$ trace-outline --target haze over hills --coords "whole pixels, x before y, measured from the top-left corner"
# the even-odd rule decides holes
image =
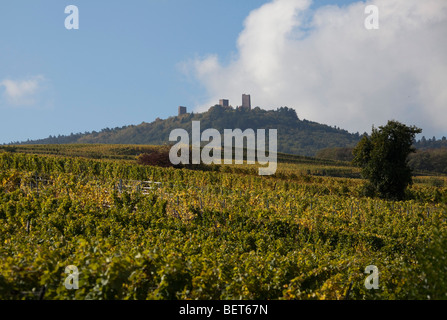
[[[299,118],[294,109],[283,107],[273,110],[264,110],[258,107],[253,109],[225,107],[216,104],[205,113],[188,113],[170,117],[164,120],[158,118],[150,123],[144,122],[138,125],[131,125],[112,129],[106,128],[98,132],[94,131],[63,136],[51,136],[47,138],[17,143],[12,144],[54,144],[91,143],[114,144],[142,144],[159,145],[169,143],[169,135],[172,130],[182,128],[191,133],[191,121],[200,121],[200,131],[210,128],[216,129],[223,134],[223,129],[278,129],[278,152],[307,156],[315,156],[318,151],[325,148],[340,147],[353,147],[360,139],[360,133],[353,134],[341,129]]]

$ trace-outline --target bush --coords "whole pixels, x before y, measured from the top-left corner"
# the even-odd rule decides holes
[[[200,164],[192,164],[192,160],[191,149],[189,155],[189,164],[182,164],[174,165],[171,163],[169,155],[170,149],[166,147],[161,148],[153,151],[149,153],[144,153],[137,156],[137,163],[142,165],[146,165],[162,167],[172,167],[180,169],[180,168],[184,168],[192,170],[211,171],[219,171],[219,166],[214,164],[210,165],[207,165],[202,162],[202,160]]]
[[[137,163],[143,165],[147,165],[163,167],[171,167],[173,166],[169,158],[169,149],[164,148],[162,149],[155,150],[149,153],[144,153],[137,156]]]

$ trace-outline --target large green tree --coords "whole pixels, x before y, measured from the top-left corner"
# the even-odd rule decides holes
[[[377,129],[373,127],[371,136],[364,135],[353,151],[354,157],[353,163],[362,168],[362,175],[370,181],[370,185],[381,197],[391,199],[403,199],[405,195],[405,190],[412,182],[412,171],[408,164],[408,157],[410,153],[415,152],[413,145],[416,134],[421,133],[421,129],[414,126],[409,127],[397,121],[388,121],[387,126],[382,126]]]

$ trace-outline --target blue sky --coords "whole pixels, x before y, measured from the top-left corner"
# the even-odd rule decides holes
[[[333,123],[323,116],[324,109],[313,113],[322,102],[316,102],[311,98],[302,99],[303,95],[298,92],[293,96],[293,88],[289,90],[291,94],[283,101],[272,93],[269,97],[260,91],[266,85],[262,83],[246,85],[242,82],[237,89],[218,84],[225,79],[227,83],[237,76],[233,69],[241,64],[245,49],[237,42],[243,33],[250,42],[256,32],[246,19],[280,7],[279,2],[293,2],[293,0],[277,0],[277,5],[265,0],[193,0],[71,1],[50,0],[32,1],[17,0],[1,2],[0,10],[0,143],[42,138],[52,135],[76,133],[152,121],[159,117],[163,119],[176,114],[178,105],[188,106],[188,110],[202,111],[219,97],[230,98],[234,105],[238,103],[239,95],[249,90],[254,104],[267,109],[286,105],[297,108],[298,115],[308,119],[346,128],[350,131],[370,131],[372,123],[383,119],[372,119],[368,125],[356,126],[356,111],[343,123]],[[64,26],[65,6],[73,4],[79,8],[80,30],[67,30]],[[312,19],[314,12],[330,4],[345,8],[360,1],[316,1],[303,12]],[[428,130],[426,136],[447,134],[447,130],[438,125],[434,130]],[[209,64],[221,71],[221,76],[200,71]],[[334,90],[334,95],[325,97],[328,106],[345,92]],[[408,115],[409,110],[396,110],[396,119],[401,111]],[[434,97],[444,103],[444,95]],[[439,117],[439,107],[434,112],[434,118]],[[324,91],[325,83],[316,86]],[[422,124],[430,124],[430,118]],[[382,94],[379,89],[374,96]],[[277,78],[283,74],[278,70]]]

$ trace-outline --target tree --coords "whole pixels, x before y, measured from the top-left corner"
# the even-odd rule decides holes
[[[373,127],[371,136],[364,135],[353,151],[354,157],[353,164],[362,168],[362,175],[369,180],[371,186],[382,198],[402,200],[404,197],[407,186],[412,184],[412,171],[408,164],[408,157],[410,153],[415,152],[413,145],[415,139],[415,135],[423,131],[415,126],[409,127],[394,120],[388,122],[386,126],[379,127],[379,130]]]

